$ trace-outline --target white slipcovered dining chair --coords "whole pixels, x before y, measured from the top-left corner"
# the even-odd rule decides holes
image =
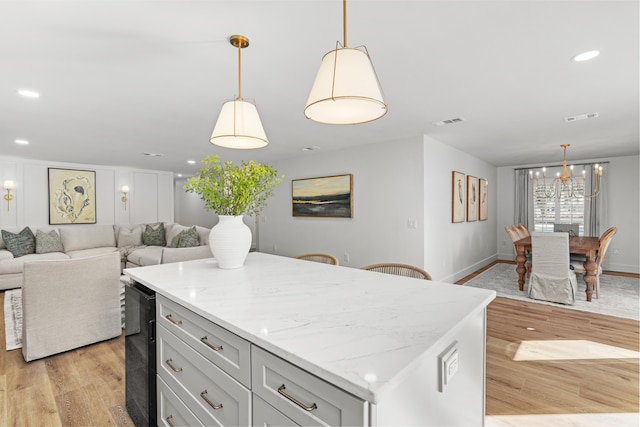
[[[534,232],[531,236],[532,242],[532,269],[529,282],[528,294],[530,298],[571,305],[575,304],[575,298],[577,283],[575,272],[569,269],[569,233]]]

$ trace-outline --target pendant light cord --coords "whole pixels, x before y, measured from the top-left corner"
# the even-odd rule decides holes
[[[238,43],[238,94],[238,100],[242,102],[241,82],[241,54],[242,44]]]
[[[343,0],[343,37],[344,43],[343,47],[346,48],[347,46],[347,7],[346,0]]]

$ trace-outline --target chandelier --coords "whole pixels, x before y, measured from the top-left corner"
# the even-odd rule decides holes
[[[564,151],[564,157],[561,172],[557,172],[555,177],[552,182],[548,186],[546,179],[547,172],[546,167],[542,167],[542,182],[544,197],[549,198],[581,198],[590,199],[599,195],[603,173],[603,168],[599,164],[595,163],[593,178],[595,181],[593,184],[593,193],[589,194],[586,193],[586,170],[582,169],[581,178],[574,177],[574,165],[567,167],[566,154],[566,150],[571,144],[560,144]],[[535,180],[537,186],[540,186],[540,171],[533,172],[531,169],[528,176],[531,181]]]

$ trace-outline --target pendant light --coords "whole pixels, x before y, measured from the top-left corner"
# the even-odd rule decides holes
[[[339,42],[336,43],[336,49],[329,52],[322,58],[322,62],[306,104],[304,113],[307,118],[317,122],[331,124],[357,124],[369,122],[378,119],[387,113],[388,107],[384,100],[382,90],[367,50],[365,46],[354,48],[347,47],[346,11],[346,0],[343,0],[343,21],[344,45],[340,46]]]
[[[236,149],[254,149],[264,147],[269,144],[255,105],[247,101],[243,100],[241,88],[241,49],[249,46],[249,41],[247,37],[240,35],[234,35],[230,37],[230,44],[238,48],[238,95],[236,99],[224,103],[210,139],[211,143],[222,147]]]

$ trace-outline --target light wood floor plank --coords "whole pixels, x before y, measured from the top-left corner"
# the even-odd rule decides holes
[[[638,426],[639,396],[639,361],[637,357],[626,357],[640,352],[640,323],[636,321],[582,312],[523,301],[498,298],[488,306],[487,323],[486,413],[488,427],[518,426]],[[125,410],[124,333],[118,338],[25,364],[20,350],[0,352],[0,425],[31,426],[111,425],[129,427],[134,425]],[[591,358],[603,350],[597,346],[610,346],[607,357]],[[595,350],[583,351],[585,343],[593,343]],[[0,342],[4,343],[4,325],[0,324]],[[516,354],[523,354],[531,360],[514,360]],[[553,347],[556,342],[563,343],[564,347]],[[0,293],[1,304],[5,293]]]

